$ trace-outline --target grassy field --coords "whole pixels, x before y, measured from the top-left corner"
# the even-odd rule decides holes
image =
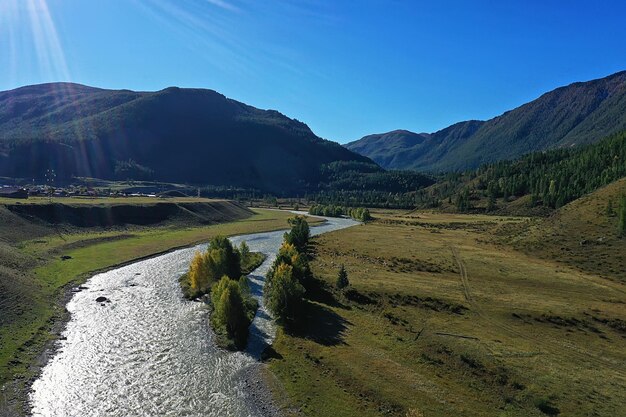
[[[0,397],[0,412],[6,405],[1,403],[13,400],[36,370],[33,366],[45,343],[55,336],[50,332],[55,322],[65,314],[62,299],[68,285],[76,285],[98,271],[176,248],[203,242],[218,234],[229,236],[288,228],[287,219],[293,216],[290,212],[271,210],[256,210],[248,217],[232,222],[206,225],[176,224],[165,224],[159,227],[117,227],[113,229],[99,229],[57,228],[27,221],[4,210],[0,212],[2,219],[2,237],[11,236],[10,242],[0,240],[0,273],[2,289],[0,300],[0,386],[13,379],[17,382],[17,389],[5,390]],[[31,237],[22,241],[19,236]]]
[[[270,380],[287,414],[315,416],[543,416],[548,415],[587,416],[623,416],[626,397],[626,288],[621,281],[546,256],[538,257],[532,252],[524,253],[498,238],[500,230],[525,230],[541,228],[541,220],[502,217],[424,213],[404,214],[390,211],[376,213],[377,221],[314,238],[313,270],[335,297],[321,296],[309,304],[305,329],[295,337],[280,331],[269,357]],[[346,267],[353,290],[343,295],[332,289],[340,264]],[[609,255],[618,258],[625,256],[616,252]]]

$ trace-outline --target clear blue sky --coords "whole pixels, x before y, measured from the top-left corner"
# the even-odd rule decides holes
[[[367,134],[401,128],[421,132],[434,131],[460,120],[490,118],[535,98],[546,91],[568,83],[602,77],[626,68],[626,4],[622,1],[579,1],[533,0],[506,1],[280,0],[0,0],[0,91],[35,83],[66,80],[99,87],[156,90],[171,86],[212,88],[227,96],[261,108],[273,108],[307,123],[320,136],[344,143]]]

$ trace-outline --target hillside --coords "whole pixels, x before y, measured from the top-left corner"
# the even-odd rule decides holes
[[[320,166],[336,161],[352,161],[372,164],[370,160],[354,153],[333,142],[320,139],[303,123],[272,110],[261,110],[227,98],[212,90],[171,88],[155,92],[137,92],[125,90],[107,90],[66,83],[56,83],[30,86],[0,93],[0,176],[42,179],[48,169],[55,169],[58,180],[76,176],[109,179],[148,179],[187,183],[237,186],[281,193],[299,191],[315,187],[320,181]]]
[[[419,192],[422,206],[431,205],[459,211],[494,212],[501,214],[526,215],[546,214],[564,205],[626,176],[626,131],[609,136],[591,145],[532,153],[513,161],[503,161],[484,165],[477,169],[458,173],[450,173],[441,177],[439,182]]]
[[[398,140],[397,135],[392,135],[391,145],[386,143],[388,134],[378,135],[379,139],[375,141],[369,136],[344,145],[349,149],[371,158],[385,168],[394,169],[413,169],[423,171],[443,171],[471,169],[485,163],[516,158],[531,152],[557,148],[565,148],[578,145],[592,143],[606,136],[626,129],[626,70],[604,78],[585,82],[579,82],[553,90],[533,101],[485,122],[475,121],[461,122],[431,134],[416,134],[405,131],[404,140]],[[422,137],[421,141],[406,140],[415,136]]]
[[[583,271],[599,275],[621,283],[625,283],[626,259],[626,239],[618,235],[616,212],[606,213],[610,202],[616,208],[621,196],[626,195],[626,178],[622,178],[574,201],[562,207],[546,218],[533,223],[504,228],[498,233],[503,239],[524,252],[546,259],[554,259]]]
[[[414,133],[406,130],[396,130],[385,133],[368,135],[357,141],[346,145],[347,148],[362,155],[366,155],[380,165],[388,167],[402,166],[406,157],[402,151],[417,147],[427,141],[430,135]]]

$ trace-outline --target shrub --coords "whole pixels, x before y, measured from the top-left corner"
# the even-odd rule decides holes
[[[551,402],[549,398],[543,397],[535,400],[535,406],[544,414],[552,416],[556,416],[560,414],[560,410]]]

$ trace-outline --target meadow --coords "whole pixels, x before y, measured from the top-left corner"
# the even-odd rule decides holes
[[[319,236],[314,239],[311,266],[323,289],[309,303],[305,328],[295,336],[281,331],[268,357],[270,371],[267,377],[287,414],[318,416],[536,416],[555,415],[582,416],[621,416],[626,399],[626,293],[623,283],[547,256],[537,257],[531,244],[514,246],[499,237],[498,230],[535,230],[554,220],[425,212],[377,211],[371,223]],[[333,288],[340,265],[345,265],[352,288],[343,293]],[[618,252],[608,255],[620,259]]]

